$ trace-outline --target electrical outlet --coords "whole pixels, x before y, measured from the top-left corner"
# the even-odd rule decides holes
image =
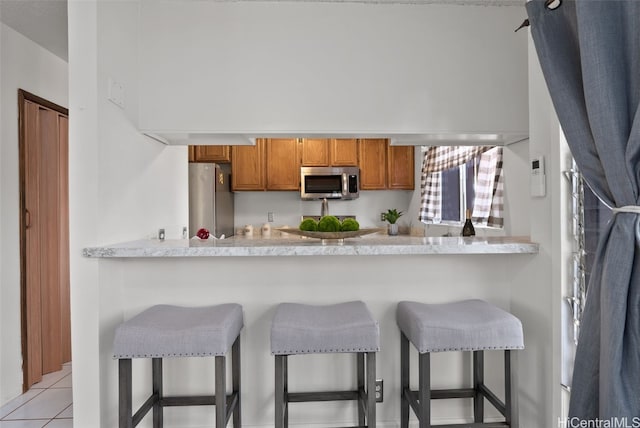
[[[380,216],[380,220],[382,221],[386,221],[386,213],[382,212],[381,212]]]
[[[379,379],[375,381],[375,392],[376,402],[383,402],[383,391],[384,393],[383,384],[383,379]]]
[[[268,212],[268,222],[273,222],[274,220],[273,212]]]

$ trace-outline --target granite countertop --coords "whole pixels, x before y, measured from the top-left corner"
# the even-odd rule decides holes
[[[221,240],[166,240],[162,241],[155,239],[133,241],[104,246],[83,248],[83,256],[93,258],[144,258],[167,257],[207,257],[230,256],[270,256],[387,255],[471,254],[538,254],[539,244],[531,242],[528,237],[418,237],[405,235],[391,236],[384,234],[376,234],[341,240],[322,240],[282,234],[284,235],[269,238],[253,237],[233,237]]]

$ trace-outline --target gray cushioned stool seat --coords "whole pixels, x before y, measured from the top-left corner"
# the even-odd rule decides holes
[[[243,326],[243,314],[241,305],[231,303],[205,307],[183,307],[167,305],[153,306],[120,325],[116,331],[113,350],[115,358],[154,358],[208,356],[225,356],[238,336]]]
[[[378,324],[364,303],[360,301],[349,302],[323,306],[289,303],[283,303],[279,305],[273,319],[271,333],[271,352],[275,355],[287,355],[313,353],[338,353],[375,352],[379,351],[380,345]]]
[[[397,324],[401,330],[420,353],[454,351],[497,350],[518,349],[524,349],[522,325],[519,319],[505,311],[481,300],[467,300],[450,303],[440,304],[428,304],[406,301],[400,302],[397,307]]]

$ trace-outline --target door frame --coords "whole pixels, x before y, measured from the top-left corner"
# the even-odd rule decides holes
[[[27,292],[26,269],[26,181],[25,173],[26,167],[25,151],[24,106],[25,101],[31,101],[44,107],[62,114],[68,117],[69,113],[67,108],[63,107],[22,89],[18,89],[18,112],[19,178],[19,229],[20,251],[20,299],[21,321],[21,336],[23,383],[23,393],[29,389],[28,383],[29,365],[25,363],[28,361],[29,353],[29,349],[27,337]]]

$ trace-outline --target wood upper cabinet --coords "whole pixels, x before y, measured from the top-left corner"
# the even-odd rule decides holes
[[[399,189],[414,190],[414,146],[388,146],[387,159],[387,185],[389,189]]]
[[[231,162],[231,150],[230,146],[224,145],[205,145],[203,146],[189,146],[189,162],[206,162],[227,163]]]
[[[414,189],[414,147],[390,146],[387,139],[270,139],[258,139],[255,146],[232,146],[230,149],[232,169],[232,190],[239,191],[283,190],[297,192],[300,188],[300,166],[360,166],[360,190]],[[222,147],[220,146],[193,146],[194,150],[190,147],[190,156],[198,154],[197,147]]]
[[[360,139],[358,145],[360,172],[360,188],[363,190],[382,190],[386,189],[405,190],[414,190],[414,146],[390,146],[388,139]]]
[[[266,142],[266,186],[267,190],[300,190],[300,155],[298,139],[268,139]]]
[[[360,190],[379,190],[387,188],[386,180],[387,170],[387,149],[388,141],[385,139],[361,139],[358,143],[358,152],[360,171]]]
[[[301,166],[358,166],[358,150],[357,139],[301,139]]]
[[[301,166],[307,166],[311,167],[316,166],[330,166],[330,147],[328,139],[302,139],[300,143],[301,149]]]
[[[330,166],[358,166],[358,139],[330,139]]]
[[[232,190],[266,190],[265,163],[265,141],[262,139],[257,139],[255,146],[232,146],[231,150],[232,154]]]

